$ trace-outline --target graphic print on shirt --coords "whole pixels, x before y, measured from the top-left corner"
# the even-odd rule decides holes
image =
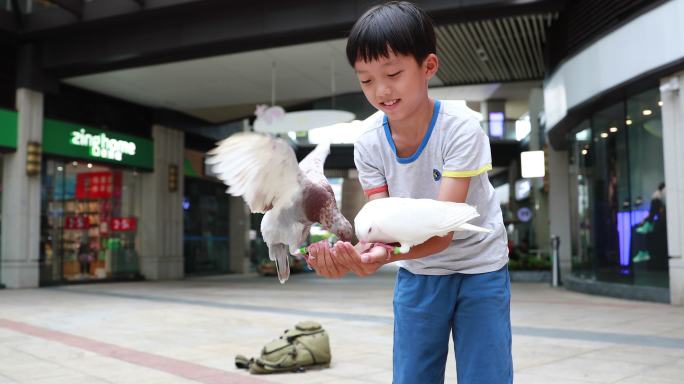
[[[433,178],[436,182],[440,180],[441,180],[442,175],[438,169],[434,168],[432,174],[433,174]]]

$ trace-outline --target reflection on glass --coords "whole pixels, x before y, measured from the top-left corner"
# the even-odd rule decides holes
[[[665,210],[666,204],[662,142],[662,127],[658,89],[653,89],[594,113],[588,121],[578,125],[573,131],[571,142],[571,180],[573,273],[581,277],[592,278],[602,281],[665,287],[669,285]]]
[[[634,150],[630,151],[630,189],[632,193],[632,213],[634,217],[631,223],[632,233],[631,248],[629,254],[633,263],[636,284],[669,287],[667,238],[666,231],[666,189],[664,183],[664,166],[662,136],[662,125],[659,90],[653,89],[627,99],[627,114],[632,117],[633,122],[628,130],[630,143],[634,143]]]
[[[584,121],[577,129],[571,157],[571,187],[571,207],[576,214],[570,215],[573,221],[572,230],[572,269],[574,273],[584,277],[593,277],[593,264],[592,231],[592,210],[590,205],[592,201],[591,196],[592,187],[591,183],[593,166],[592,141],[592,133],[589,121]]]

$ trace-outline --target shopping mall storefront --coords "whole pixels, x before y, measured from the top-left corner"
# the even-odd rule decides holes
[[[206,175],[204,164],[204,153],[186,148],[184,158],[183,237],[184,270],[185,274],[213,274],[228,273],[230,269],[230,243],[229,239],[230,201],[224,184],[217,179]]]
[[[603,295],[684,305],[684,269],[682,223],[684,200],[681,183],[684,158],[680,155],[684,140],[682,125],[684,110],[680,88],[684,81],[684,36],[679,15],[684,11],[684,0],[674,0],[661,3],[625,21],[580,50],[563,59],[544,81],[544,123],[548,141],[552,149],[549,153],[550,205],[549,226],[551,233],[560,237],[558,252],[563,284],[570,289]],[[625,49],[635,40],[650,42],[635,49]]]
[[[140,277],[140,246],[138,230],[142,207],[142,193],[141,172],[153,171],[153,144],[151,140],[53,120],[46,119],[44,123],[41,201],[40,250],[40,285],[101,280],[131,279]]]
[[[591,114],[571,131],[569,144],[572,265],[572,275],[587,280],[669,289],[666,210],[667,206],[663,152],[663,140],[660,92],[656,86],[644,92],[638,93]]]

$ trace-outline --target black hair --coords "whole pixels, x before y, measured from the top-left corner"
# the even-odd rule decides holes
[[[381,57],[388,57],[392,53],[413,56],[419,64],[431,53],[436,53],[436,44],[433,21],[424,11],[412,3],[404,1],[393,1],[371,8],[358,19],[352,28],[347,41],[346,52],[349,63],[353,66],[358,59],[367,62],[377,60]]]

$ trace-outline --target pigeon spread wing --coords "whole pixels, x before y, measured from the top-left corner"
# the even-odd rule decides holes
[[[225,184],[229,185],[228,193],[235,196],[242,196],[252,212],[265,212],[271,209],[278,210],[290,206],[301,191],[300,178],[301,176],[294,151],[285,141],[262,134],[254,133],[237,133],[220,142],[216,148],[209,152],[210,157],[206,161],[213,171]]]

